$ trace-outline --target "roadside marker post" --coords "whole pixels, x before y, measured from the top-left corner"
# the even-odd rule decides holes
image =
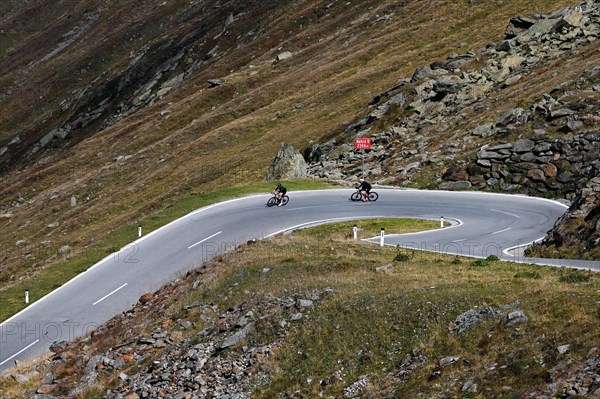
[[[356,223],[353,227],[353,234],[354,240],[357,240],[357,235],[358,229]]]
[[[382,247],[384,246],[384,242],[385,230],[384,228],[381,228],[380,245]]]
[[[440,219],[440,228],[444,228],[444,216],[441,216]]]
[[[28,304],[29,304],[29,291],[27,288],[25,291],[25,303]]]
[[[141,237],[142,235],[142,227],[140,223],[138,226],[138,237]]]

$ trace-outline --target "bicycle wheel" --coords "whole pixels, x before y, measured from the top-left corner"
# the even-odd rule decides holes
[[[372,191],[372,192],[369,193],[369,201],[376,201],[378,199],[378,195],[377,193]]]
[[[357,191],[352,194],[350,198],[353,201],[358,201],[362,200],[362,196],[360,192]]]
[[[282,203],[281,201],[282,206],[285,206],[289,201],[289,197],[286,195],[285,194],[282,198]]]
[[[266,207],[271,207],[277,205],[277,201],[276,197],[271,197],[268,201],[266,205],[268,206]]]

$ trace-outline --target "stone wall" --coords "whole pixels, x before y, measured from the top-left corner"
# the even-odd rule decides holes
[[[496,188],[503,191],[512,191],[545,193],[549,191],[564,194],[569,199],[574,200],[578,188],[585,186],[589,180],[600,174],[600,133],[586,133],[584,134],[569,134],[559,138],[537,137],[530,139],[521,139],[514,142],[483,146],[477,153],[476,160],[466,167],[460,166],[450,167],[442,177],[445,181],[439,186],[446,189],[467,188],[472,187],[479,189]]]

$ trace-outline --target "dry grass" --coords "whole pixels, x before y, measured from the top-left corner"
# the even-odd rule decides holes
[[[556,351],[558,345],[569,343],[575,348],[569,356],[576,362],[582,360],[600,337],[593,327],[598,322],[593,307],[599,282],[594,274],[587,283],[573,282],[568,270],[494,262],[486,266],[473,266],[466,258],[459,264],[453,264],[454,257],[417,252],[409,261],[397,263],[391,271],[375,273],[375,267],[388,263],[394,258],[397,250],[337,239],[323,240],[323,226],[249,246],[220,260],[217,270],[220,276],[205,286],[205,291],[187,294],[186,302],[217,303],[222,310],[251,299],[308,294],[314,289],[333,288],[334,298],[324,300],[293,333],[271,361],[271,367],[275,372],[272,384],[257,391],[258,397],[280,397],[298,390],[302,396],[334,395],[366,373],[381,384],[372,386],[375,397],[398,397],[419,391],[430,397],[440,397],[454,390],[455,381],[477,380],[490,397],[498,397],[506,385],[518,396],[546,381],[546,371],[559,361]],[[447,328],[457,315],[471,309],[508,305],[523,310],[531,321],[526,325],[507,327],[496,321],[485,322],[464,336],[449,334]],[[389,379],[387,374],[396,372],[401,359],[416,347],[432,361],[416,372],[408,384],[398,385]],[[460,367],[445,370],[432,385],[429,376],[436,371],[437,360],[447,356],[460,356]],[[318,381],[330,379],[341,378],[331,385],[321,386]]]
[[[497,262],[475,267],[469,259],[415,251],[408,261],[393,262],[398,250],[347,239],[335,231],[348,229],[347,223],[313,228],[246,245],[203,266],[201,274],[191,273],[156,293],[152,304],[127,319],[126,325],[117,317],[95,335],[94,340],[84,339],[81,343],[89,357],[120,345],[132,337],[147,334],[159,327],[169,332],[179,330],[174,320],[193,320],[197,327],[184,334],[192,339],[204,326],[195,310],[185,311],[185,306],[194,302],[215,305],[217,314],[242,303],[259,303],[273,298],[306,297],[314,290],[333,289],[334,296],[320,299],[315,308],[306,312],[301,323],[293,324],[283,343],[268,363],[273,371],[271,384],[257,388],[255,395],[260,398],[284,397],[295,392],[302,397],[335,396],[363,375],[369,375],[372,383],[369,389],[374,397],[409,397],[417,391],[433,399],[455,394],[466,381],[474,380],[487,397],[502,397],[508,385],[515,397],[522,397],[534,387],[546,383],[547,371],[566,359],[577,365],[600,340],[595,302],[600,285],[597,275],[586,272],[575,275],[570,270]],[[468,310],[505,305],[524,311],[530,322],[510,327],[492,319],[474,327],[464,335],[449,334],[448,327],[458,315]],[[403,385],[390,377],[398,373],[401,360],[416,348],[428,359]],[[270,335],[277,328],[266,328],[253,333],[252,342],[262,346],[282,337]],[[76,381],[82,371],[67,362],[62,371],[69,384]],[[438,361],[446,356],[459,356],[459,363],[439,371]],[[556,347],[570,343],[572,350],[566,355],[559,355]],[[125,371],[131,375],[145,365],[127,364]],[[391,270],[376,273],[375,268],[388,263],[394,264]],[[198,290],[190,290],[191,284],[197,279],[204,281]],[[148,363],[161,352],[155,350],[144,362]],[[105,387],[113,385],[112,376],[106,376]],[[409,224],[401,232],[415,229]],[[324,238],[331,231],[332,239]],[[322,386],[321,380],[331,381]]]
[[[322,12],[324,3],[305,1],[272,13],[274,20],[269,22],[269,38],[260,35],[259,42],[219,59],[211,68],[200,72],[162,101],[131,116],[70,148],[49,155],[35,164],[25,165],[1,177],[1,207],[14,215],[3,221],[3,234],[0,238],[1,262],[0,279],[4,287],[29,281],[43,269],[52,270],[64,261],[55,254],[62,245],[70,245],[75,253],[86,253],[103,237],[184,200],[193,193],[208,192],[240,183],[261,181],[281,141],[289,142],[300,148],[341,131],[353,120],[365,114],[365,104],[376,94],[394,85],[398,78],[411,75],[414,68],[442,58],[462,42],[467,43],[463,50],[480,48],[487,42],[500,38],[508,19],[514,15],[548,11],[575,2],[571,1],[531,1],[497,3],[451,1],[361,2],[327,16]],[[105,43],[90,44],[89,37],[47,65],[40,65],[26,77],[27,84],[3,105],[2,134],[10,136],[44,118],[58,106],[47,98],[61,98],[62,93],[74,90],[77,81],[51,80],[55,70],[71,71],[89,61],[89,54],[111,54],[104,64],[109,77],[126,64],[121,56],[140,43],[133,42],[115,53],[112,45],[139,24],[129,20],[120,30],[112,32]],[[279,47],[293,50],[294,58],[273,66],[272,57]],[[216,76],[226,79],[227,85],[216,89],[206,89],[205,79]],[[72,13],[79,16],[94,4],[78,2]],[[91,81],[100,71],[89,71],[77,75],[81,81]],[[539,82],[522,96],[530,95],[546,84],[540,76]],[[96,37],[108,32],[104,24],[89,33]],[[41,50],[23,57],[23,63],[45,53]],[[139,18],[157,19],[149,7]],[[111,23],[124,18],[124,8],[114,10],[116,17]],[[375,22],[377,15],[391,15],[388,22]],[[55,10],[46,14],[42,24],[51,23]],[[68,204],[72,195],[78,199],[79,205],[73,208]],[[2,76],[3,82],[15,79],[14,73]],[[115,162],[116,156],[132,156],[124,162]],[[172,111],[168,117],[158,116],[165,108]],[[45,227],[57,221],[61,224],[56,230]],[[301,15],[307,21],[301,28],[297,25]],[[17,73],[21,64],[16,63],[10,71]],[[26,239],[26,244],[17,248],[15,242]],[[14,54],[20,54],[28,47],[19,47]],[[37,90],[29,92],[28,85],[35,85]],[[305,104],[303,108],[294,108],[297,103]]]
[[[46,376],[44,369],[44,363],[48,360],[43,357],[35,360],[20,362],[16,368],[0,373],[0,391],[4,399],[5,398],[12,398],[21,397],[25,392],[33,393],[39,387]],[[27,378],[27,382],[22,383],[17,380],[18,376],[23,376]]]

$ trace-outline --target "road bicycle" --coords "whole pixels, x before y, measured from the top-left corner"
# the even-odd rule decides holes
[[[350,198],[353,201],[361,201],[363,200],[363,196],[362,191],[358,190],[352,194]],[[376,201],[378,199],[378,195],[376,192],[372,191],[369,194],[368,200],[372,202]]]
[[[278,199],[276,195],[272,195],[274,196],[272,197],[267,201],[266,206],[269,207],[275,206],[279,204],[279,203]],[[281,197],[281,205],[284,206],[289,202],[289,197],[286,195],[285,195]]]

